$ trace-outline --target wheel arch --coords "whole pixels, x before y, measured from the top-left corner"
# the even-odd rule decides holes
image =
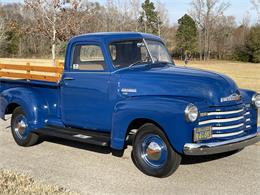
[[[164,134],[165,136],[168,140],[169,142],[169,139],[164,129],[159,123],[154,120],[147,118],[135,118],[137,119],[133,119],[128,126],[125,137],[125,141],[127,145],[128,144],[132,145],[132,144],[134,137],[135,133],[137,133],[137,132],[140,128],[146,124],[152,124],[159,128]]]
[[[4,115],[5,113],[5,115],[10,114],[12,114],[16,108],[22,106],[20,104],[16,103],[11,103],[7,105],[5,111]]]
[[[134,129],[138,129],[145,124],[150,123],[154,124],[156,126],[162,130],[164,131],[162,127],[159,123],[152,119],[146,118],[135,118],[137,119],[133,119],[128,126],[127,131],[127,135],[129,132],[130,131]]]
[[[117,103],[115,107],[112,120],[111,143],[111,147],[114,149],[120,150],[124,149],[126,145],[125,140],[126,136],[128,136],[130,130],[141,126],[145,123],[153,123],[162,130],[169,141],[173,149],[182,154],[184,144],[190,142],[192,139],[192,124],[187,123],[184,116],[184,111],[188,103],[187,101],[183,100],[176,99],[171,97],[146,97],[139,97],[128,99],[122,101]]]
[[[30,121],[29,123],[32,129],[36,129],[42,127],[46,116],[48,112],[48,110],[44,110],[42,106],[44,105],[44,101],[41,97],[41,96],[35,93],[30,89],[26,88],[22,88],[18,87],[20,88],[11,88],[6,90],[1,93],[1,97],[0,101],[1,107],[0,116],[3,120],[4,119],[6,114],[12,114],[16,107],[22,107],[22,108],[26,114],[27,114]]]

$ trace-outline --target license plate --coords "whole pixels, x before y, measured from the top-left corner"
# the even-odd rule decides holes
[[[212,136],[212,127],[210,126],[206,126],[208,127],[195,128],[194,131],[194,141],[206,140],[211,138]]]

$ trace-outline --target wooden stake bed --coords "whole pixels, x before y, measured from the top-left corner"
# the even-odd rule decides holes
[[[0,77],[11,78],[19,79],[36,80],[52,82],[59,82],[64,69],[63,64],[63,62],[59,61],[56,67],[52,66],[37,66],[33,65],[33,66],[28,63],[25,65],[4,64],[0,64]],[[19,71],[20,72],[15,72],[15,70]],[[48,73],[52,73],[49,76]]]

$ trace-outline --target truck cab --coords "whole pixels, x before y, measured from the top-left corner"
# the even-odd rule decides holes
[[[0,79],[0,116],[4,119],[6,114],[12,114],[11,127],[15,142],[22,146],[30,146],[36,144],[41,135],[50,135],[111,148],[114,154],[121,154],[128,145],[133,145],[133,159],[137,168],[146,174],[157,177],[165,177],[171,175],[178,167],[183,155],[207,155],[238,150],[259,141],[259,129],[257,125],[257,112],[260,105],[260,95],[253,91],[239,88],[233,80],[224,75],[203,70],[176,66],[172,60],[163,41],[158,37],[147,33],[96,33],[77,36],[71,39],[68,43],[65,59],[64,68],[61,78],[58,82],[51,82],[31,80],[20,80]]]

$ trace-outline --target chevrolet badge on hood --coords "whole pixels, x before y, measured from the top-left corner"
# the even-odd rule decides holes
[[[241,99],[241,95],[240,95],[236,93],[235,93],[231,95],[230,96],[221,98],[221,102],[236,101],[242,100]]]

